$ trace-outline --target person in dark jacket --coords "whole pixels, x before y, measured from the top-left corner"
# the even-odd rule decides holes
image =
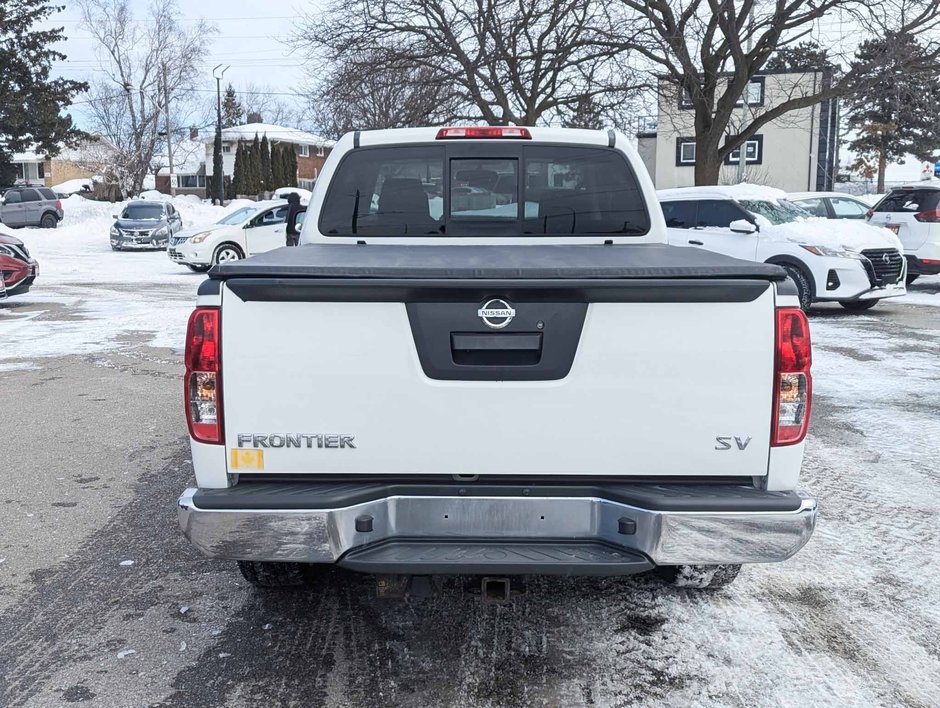
[[[300,204],[300,198],[297,193],[292,192],[287,196],[288,206],[286,233],[286,246],[297,246],[299,243],[299,231],[296,226],[297,216],[303,209]]]

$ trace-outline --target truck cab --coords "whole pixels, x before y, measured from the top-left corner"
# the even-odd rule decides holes
[[[809,328],[792,284],[780,267],[667,245],[665,225],[650,178],[628,140],[617,132],[510,127],[376,130],[346,135],[337,143],[319,177],[301,233],[301,245],[215,266],[202,286],[187,334],[185,392],[196,482],[179,500],[179,523],[192,544],[211,557],[235,559],[247,579],[259,585],[295,585],[328,564],[379,575],[477,575],[505,580],[523,574],[624,575],[653,571],[677,582],[715,587],[733,579],[742,563],[785,561],[807,542],[815,525],[816,501],[797,489],[812,390]]]

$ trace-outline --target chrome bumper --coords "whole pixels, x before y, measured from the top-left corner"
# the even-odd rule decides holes
[[[657,565],[748,563],[786,561],[808,542],[815,525],[817,506],[813,498],[802,497],[799,507],[792,511],[679,512],[644,509],[596,497],[524,497],[391,496],[341,508],[325,509],[199,509],[193,501],[197,490],[190,487],[179,499],[178,516],[181,529],[193,545],[209,557],[245,560],[320,563],[337,563],[346,553],[384,541],[403,539],[442,542],[502,542],[514,540],[541,543],[590,541],[641,553]],[[371,516],[372,531],[357,531],[356,520]]]

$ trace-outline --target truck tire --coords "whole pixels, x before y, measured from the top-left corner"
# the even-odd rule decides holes
[[[50,228],[55,229],[58,223],[58,219],[55,214],[47,212],[41,217],[40,224],[40,228],[48,229]]]
[[[722,565],[696,565],[660,566],[655,569],[656,575],[666,582],[677,587],[696,589],[716,589],[724,587],[733,582],[741,570],[741,564],[724,564]]]
[[[840,305],[845,309],[851,312],[861,312],[872,308],[880,301],[876,299],[871,300],[857,301],[840,301]]]
[[[809,310],[812,304],[814,295],[812,285],[810,279],[802,269],[794,265],[785,262],[782,267],[796,286],[801,309],[805,311]]]
[[[295,587],[304,585],[306,581],[305,565],[297,563],[249,561],[238,561],[238,566],[244,578],[256,587],[271,588]]]

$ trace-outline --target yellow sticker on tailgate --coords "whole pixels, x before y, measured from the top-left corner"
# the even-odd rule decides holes
[[[231,468],[237,470],[245,470],[264,471],[264,457],[263,450],[247,449],[236,449],[231,449]]]

